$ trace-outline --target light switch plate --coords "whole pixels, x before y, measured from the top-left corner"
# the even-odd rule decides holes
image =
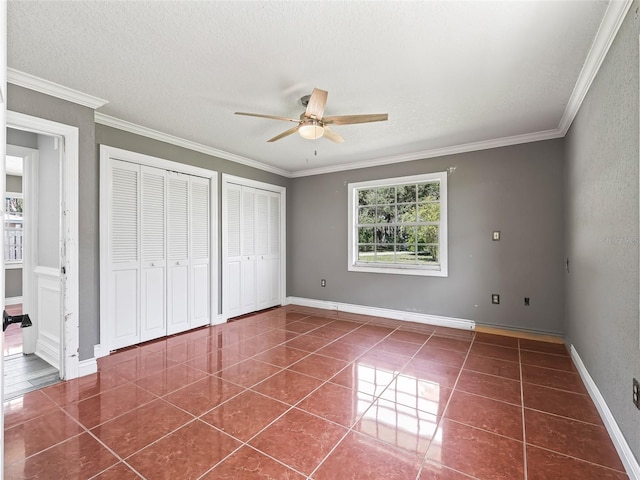
[[[493,231],[493,238],[492,236],[493,241],[499,241],[500,239],[500,231]]]

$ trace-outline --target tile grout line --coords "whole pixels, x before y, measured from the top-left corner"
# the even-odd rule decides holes
[[[472,338],[466,353],[465,358],[461,366],[455,381],[451,388],[451,393],[442,412],[441,416],[437,423],[436,428],[434,431],[434,437],[435,434],[441,426],[452,398],[455,393],[457,386],[467,360],[470,354],[471,349],[475,341],[475,332],[474,330]],[[429,440],[429,445],[426,450],[417,475],[415,480],[419,480],[422,471],[428,459],[428,454],[430,449],[432,445],[433,438]]]
[[[524,390],[523,370],[522,365],[522,355],[520,345],[520,339],[518,339],[518,354],[519,360],[520,382],[521,404],[522,427],[523,441],[523,467],[524,471],[523,474],[524,480],[528,480],[528,468],[527,453],[526,430],[525,413]]]
[[[245,389],[252,392],[263,396],[270,399],[278,402],[283,403],[289,406],[284,412],[275,418],[261,429],[244,442],[241,441],[241,445],[236,449],[218,462],[209,469],[198,478],[202,478],[208,473],[212,471],[219,465],[236,452],[241,448],[245,446],[254,450],[281,464],[306,478],[310,478],[311,474],[308,476],[291,466],[286,464],[283,462],[263,451],[256,448],[249,444],[250,441],[257,437],[274,424],[288,413],[294,409],[296,409],[296,405],[300,404],[302,402],[307,398],[314,393],[323,386],[328,383],[330,383],[329,380],[346,368],[352,363],[365,354],[375,345],[383,340],[397,329],[393,329],[391,332],[377,342],[355,359],[350,362],[343,368],[337,372],[327,380],[322,381],[322,383],[312,390],[310,392],[295,403],[290,405],[275,398],[262,393],[256,390],[253,390],[252,388],[267,380],[273,376],[287,369],[291,366],[299,362],[318,351],[318,349],[313,352],[307,352],[308,354],[304,357],[283,368],[271,376],[264,379]],[[339,337],[331,341],[322,347],[320,348],[324,348],[356,330],[367,324],[366,322],[361,325]],[[332,421],[321,417],[312,413],[303,410],[297,409],[303,412],[314,416],[323,420],[339,426],[343,428],[347,428],[342,425],[336,423]],[[219,406],[219,404],[210,410],[202,414],[202,416],[210,412]],[[291,370],[294,372],[313,378],[318,379],[315,377]],[[331,451],[341,442],[344,437],[341,437]],[[324,326],[330,325],[333,321],[323,325],[321,325],[316,328],[321,328]],[[274,348],[286,344],[286,342],[283,342],[271,348]],[[349,433],[351,427],[349,427],[345,435]],[[229,435],[233,438],[239,441],[239,439],[231,435]],[[211,425],[204,420],[200,420],[209,425]],[[212,427],[222,431],[218,428],[212,425]],[[318,466],[322,463],[323,459]],[[255,355],[263,353],[261,352]],[[333,358],[332,356],[327,358]],[[314,470],[312,474],[316,471]],[[305,334],[301,334],[300,336]]]
[[[188,414],[191,418],[163,436],[145,445],[125,458],[129,458],[146,449],[186,426],[198,420],[205,424],[229,437],[239,441],[240,445],[197,478],[202,478],[223,462],[236,453],[244,446],[262,454],[297,473],[302,473],[274,457],[261,451],[249,444],[249,442],[262,433],[285,415],[294,409],[301,410],[308,414],[338,426],[345,428],[344,426],[320,415],[304,410],[298,407],[303,402],[321,388],[329,383],[336,385],[342,388],[349,388],[339,384],[333,384],[330,380],[356,362],[363,356],[373,352],[378,345],[397,331],[419,333],[419,334],[428,335],[426,340],[421,344],[416,344],[413,342],[407,342],[418,346],[416,352],[405,362],[403,366],[397,369],[391,369],[393,373],[391,379],[377,395],[372,396],[373,399],[370,405],[366,407],[353,423],[350,427],[346,427],[346,432],[323,458],[313,471],[306,478],[310,479],[322,466],[326,462],[328,458],[350,433],[356,432],[355,427],[375,402],[379,400],[385,392],[391,391],[390,387],[402,372],[402,370],[411,361],[415,358],[418,353],[428,342],[435,335],[439,337],[452,338],[458,338],[458,337],[447,335],[437,335],[437,329],[427,334],[419,331],[407,330],[402,329],[398,326],[375,323],[371,320],[364,322],[359,322],[348,318],[330,317],[325,317],[331,320],[325,324],[316,326],[312,329],[306,332],[296,332],[286,329],[286,325],[282,327],[278,326],[273,326],[267,330],[251,336],[246,339],[240,340],[224,347],[232,347],[241,342],[255,340],[261,335],[279,330],[291,334],[296,334],[296,337],[281,342],[253,355],[245,357],[241,360],[226,368],[231,368],[246,360],[250,359],[277,367],[278,371],[269,376],[264,378],[248,387],[244,386],[218,376],[223,369],[210,373],[207,370],[203,371],[206,376],[191,383],[176,389],[163,395],[158,395],[135,383],[143,379],[150,377],[168,369],[179,365],[183,365],[201,371],[195,367],[191,367],[186,363],[192,359],[174,362],[175,364],[157,372],[150,373],[142,377],[131,380],[127,378],[122,377],[123,383],[68,405],[61,405],[56,401],[47,393],[43,392],[46,398],[53,402],[57,408],[63,411],[66,416],[81,427],[81,432],[36,453],[20,461],[23,461],[59,445],[85,433],[89,433],[101,446],[114,455],[118,462],[108,467],[90,478],[94,478],[113,468],[121,462],[142,478],[144,477],[96,436],[89,428],[85,426],[69,412],[65,408],[72,404],[77,404],[85,400],[88,400],[108,391],[114,390],[125,385],[130,384],[142,390],[151,394],[154,398],[132,409],[93,427],[94,430],[99,426],[123,416],[130,412],[147,405],[159,399]],[[322,381],[319,385],[295,403],[291,405],[286,404],[288,408],[283,413],[277,417],[246,441],[244,442],[229,434],[217,427],[206,422],[202,417],[222,405],[236,398],[240,395],[249,391],[280,403],[284,403],[276,398],[251,389],[255,386],[284,371],[288,370]],[[352,360],[348,361],[346,365],[328,378],[324,379],[320,378],[290,369],[290,367],[300,362],[311,355],[317,354],[329,358],[344,361],[346,360],[317,352],[343,339],[348,335],[357,331],[367,325],[389,329],[390,332],[373,344],[367,347],[362,353]],[[224,401],[199,415],[194,415],[165,399],[166,396],[194,384],[206,378],[207,376],[215,377],[240,387],[242,390]],[[308,334],[313,337],[312,332],[339,321],[359,324],[354,329],[345,332],[340,336],[333,339],[321,347],[310,352],[302,349],[295,349],[305,352],[306,355],[292,363],[285,366],[276,365],[256,359],[257,356],[276,347],[280,347],[285,346],[290,341]],[[524,479],[526,480],[528,475],[527,468],[527,448],[525,426],[524,383],[523,374],[523,370],[525,366],[522,359],[524,351],[558,357],[564,357],[564,355],[560,355],[548,352],[540,352],[533,350],[523,349],[518,340],[518,360],[520,379],[521,404],[523,428],[523,441]],[[471,353],[471,348],[474,343],[486,343],[477,341],[474,333],[455,381],[451,389],[451,394],[448,399],[442,412],[440,420],[437,422],[435,432],[440,427],[450,405],[451,399],[457,388],[462,373]],[[136,347],[141,355],[122,362],[115,363],[106,368],[105,372],[112,371],[114,375],[119,376],[116,371],[116,368],[127,362],[135,360],[153,354],[161,354],[168,360],[166,356],[169,349],[166,345],[163,350],[158,352],[154,351],[150,351],[146,353],[142,351],[142,347]],[[536,448],[556,453],[568,458],[572,458],[582,462],[617,472],[616,469],[588,461],[546,448],[536,446]],[[196,338],[185,336],[184,342],[174,345],[175,347],[193,344],[207,338],[209,342],[215,336],[209,335],[203,335]],[[537,411],[553,416],[593,426],[601,427],[603,426],[541,410],[531,409]],[[418,471],[418,479],[427,461],[427,456],[428,450],[432,448],[433,436],[429,441],[423,460]],[[560,389],[553,387],[531,383],[533,385],[551,390],[553,390],[584,395],[573,391]],[[553,370],[575,375],[575,372],[554,368],[550,368],[546,366],[532,365],[532,366],[548,370]],[[27,422],[41,418],[45,415],[55,411],[53,408],[50,412],[46,412],[33,418],[17,424],[12,427],[22,425]],[[293,322],[304,322],[304,320],[315,315],[322,316],[321,313],[310,313]],[[375,437],[370,437],[375,441],[389,446],[393,448],[397,446],[387,443]],[[214,348],[201,355],[210,355],[211,352],[220,349],[214,346]],[[279,319],[283,317],[264,317],[270,320]],[[259,322],[256,319],[251,326],[258,326]],[[387,353],[391,355],[397,355],[393,351],[389,352],[385,351],[382,353]],[[503,378],[508,378],[497,375],[485,374],[488,375]],[[447,466],[446,468],[454,471],[458,471]],[[324,340],[328,340],[322,337],[315,337]],[[208,348],[213,344],[208,343]],[[357,388],[351,389],[358,392]],[[275,325],[275,322],[269,325]],[[402,405],[396,402],[397,405]],[[442,365],[449,365],[445,363]]]
[[[312,472],[308,475],[307,479],[311,480],[313,475],[319,470],[329,457],[349,434],[352,433],[355,426],[366,414],[368,410],[372,408],[375,403],[397,377],[400,372],[394,374],[393,378],[389,383],[377,396],[373,396],[374,398],[373,402],[368,406],[359,418],[359,420],[355,422],[348,428],[346,433],[342,436],[330,450],[322,459]],[[388,337],[400,327],[396,327],[384,337],[374,344],[358,358],[364,355],[373,349],[377,345]],[[402,368],[408,364],[426,344],[433,334],[432,332],[423,343],[409,359]],[[382,443],[387,443],[375,438],[375,441]],[[418,471],[420,474],[421,466]]]

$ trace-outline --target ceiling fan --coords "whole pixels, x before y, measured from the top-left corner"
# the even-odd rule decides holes
[[[341,143],[345,141],[339,134],[329,128],[329,125],[342,125],[366,123],[388,120],[388,114],[374,114],[352,115],[333,116],[323,117],[325,107],[327,99],[328,92],[320,89],[314,88],[311,95],[308,95],[301,98],[302,105],[306,107],[306,111],[301,114],[299,119],[271,115],[241,112],[235,112],[236,115],[241,115],[272,119],[293,122],[298,124],[298,125],[268,140],[268,142],[274,142],[292,134],[297,132],[305,139],[316,139],[323,137],[337,143]]]

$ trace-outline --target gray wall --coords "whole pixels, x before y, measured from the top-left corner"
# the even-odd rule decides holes
[[[37,134],[32,132],[28,132],[11,128],[7,128],[7,144],[12,145],[25,147],[35,149],[37,150],[38,146],[37,141]]]
[[[8,175],[6,177],[6,191],[16,193],[22,193],[22,176]]]
[[[639,131],[639,70],[638,49],[639,21],[636,12],[639,2],[634,2],[565,140],[566,178],[565,182],[566,254],[570,260],[570,273],[566,275],[566,336],[569,343],[573,344],[606,401],[634,454],[640,460],[640,413],[632,403],[631,389],[633,376],[640,379],[639,312],[639,221],[638,135]]]
[[[56,146],[54,137],[43,135],[38,135],[38,147],[39,151],[38,166],[38,208],[37,212],[38,230],[38,249],[36,262],[38,266],[60,268],[60,254],[59,250],[60,240],[59,228],[60,220],[60,150]]]
[[[97,341],[99,328],[98,317],[99,313],[98,304],[99,278],[98,274],[97,195],[98,171],[95,150],[94,125],[94,111],[89,108],[10,84],[8,88],[7,105],[8,110],[14,111],[78,127],[79,131],[79,194],[80,200],[79,223],[79,297],[80,359],[93,357],[93,346]]]
[[[288,295],[474,320],[480,324],[543,332],[560,333],[564,332],[563,241],[563,212],[562,208],[563,154],[562,140],[554,140],[384,166],[295,179],[288,195],[288,220],[287,291]],[[448,176],[449,228],[449,276],[445,278],[347,272],[347,183],[448,170],[449,166],[456,169]],[[501,305],[491,305],[491,293],[501,294]],[[492,230],[502,231],[502,241],[492,241]],[[524,307],[524,296],[531,298],[531,306]],[[320,286],[321,278],[328,280],[325,289]]]
[[[20,297],[22,296],[22,284],[23,286],[22,277],[23,268],[17,268],[15,269],[5,269],[5,298]]]

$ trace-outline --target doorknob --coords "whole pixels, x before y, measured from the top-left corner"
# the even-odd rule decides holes
[[[21,328],[29,327],[32,326],[32,323],[28,315],[28,314],[17,315],[13,316],[9,316],[6,311],[3,311],[3,333],[10,324],[20,323]]]

